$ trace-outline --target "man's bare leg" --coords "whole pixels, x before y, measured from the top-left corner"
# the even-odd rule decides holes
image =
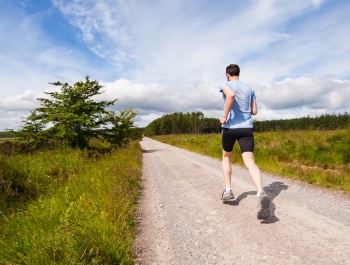
[[[254,161],[254,153],[252,152],[246,152],[242,153],[242,156],[244,163],[248,170],[253,180],[256,187],[257,192],[259,192],[263,190],[263,186],[262,181],[260,170]]]
[[[224,175],[226,188],[224,190],[221,195],[221,200],[225,200],[223,201],[234,199],[234,196],[231,187],[231,175],[232,171],[231,164],[231,152],[227,152],[223,150],[222,166]]]
[[[232,172],[231,161],[231,152],[227,152],[223,150],[222,165],[223,172],[225,180],[226,189],[231,188],[231,176]]]
[[[263,192],[262,178],[261,175],[260,171],[258,167],[255,163],[254,160],[254,156],[253,152],[243,152],[242,155],[243,160],[246,166],[247,167],[256,187],[257,191],[257,196],[259,204],[257,205],[260,206],[260,207],[257,214],[257,218],[260,219],[267,219],[270,215],[270,209],[271,198]]]

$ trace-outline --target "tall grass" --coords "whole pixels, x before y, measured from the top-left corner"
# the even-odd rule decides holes
[[[140,181],[142,152],[138,143],[133,143],[129,148],[121,149],[107,155],[94,152],[69,149],[35,153],[31,155],[16,155],[9,158],[1,156],[1,162],[5,167],[1,174],[3,182],[7,182],[7,196],[2,197],[0,224],[0,264],[134,264],[134,242],[136,230],[136,209],[141,190],[141,185]],[[13,198],[20,198],[19,202],[14,202]],[[14,182],[21,190],[15,189]]]
[[[332,188],[342,190],[348,193],[350,192],[350,130],[338,130],[334,131],[291,131],[259,133],[255,133],[255,159],[260,169],[266,171],[305,182],[323,187]],[[222,154],[220,134],[212,134],[208,135],[176,135],[156,136],[154,139],[206,155],[221,159]],[[243,165],[238,145],[237,143],[232,154],[232,163],[244,166]]]

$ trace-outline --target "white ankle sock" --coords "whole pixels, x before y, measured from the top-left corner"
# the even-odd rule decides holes
[[[261,191],[259,191],[257,192],[257,196],[258,198],[261,197],[264,192],[263,191],[262,189]]]
[[[226,188],[226,192],[230,191],[232,189],[230,188]]]

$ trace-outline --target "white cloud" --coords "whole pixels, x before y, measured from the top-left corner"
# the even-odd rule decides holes
[[[324,1],[325,0],[312,0],[312,2],[315,7],[315,8],[319,8]]]
[[[264,54],[266,48],[273,43],[279,42],[289,36],[283,30],[284,25],[292,18],[307,11],[314,5],[310,2],[302,1],[281,3],[274,1],[247,1],[233,9],[228,9],[223,2],[218,2],[214,5],[209,1],[200,2],[194,1],[145,1],[136,3],[135,1],[107,1],[52,0],[55,6],[65,15],[72,25],[79,28],[85,41],[91,50],[106,60],[112,61],[127,79],[148,82],[163,80],[171,81],[184,80],[188,81],[201,80],[210,81],[219,79],[223,75],[217,74],[229,63],[242,61],[251,54],[258,53]]]
[[[38,92],[29,90],[23,93],[23,94],[12,97],[1,98],[0,101],[0,108],[1,110],[10,111],[27,111],[32,110],[40,105],[36,101],[36,99],[40,97],[44,97],[45,96],[42,92]]]
[[[0,97],[13,96],[23,93],[26,90],[39,90],[43,91],[49,87],[49,82],[62,81],[76,81],[86,74],[95,74],[99,76],[103,76],[99,69],[95,69],[100,65],[93,65],[90,60],[86,58],[83,52],[75,47],[69,47],[62,44],[63,40],[56,41],[54,36],[48,35],[44,28],[45,22],[52,14],[51,10],[46,10],[28,15],[24,14],[24,10],[15,5],[10,7],[5,6],[10,11],[1,13],[0,33],[0,78],[2,82],[2,87],[0,91]],[[28,5],[27,1],[23,1],[19,4]]]
[[[161,117],[164,114],[163,113],[158,113],[160,112],[156,113],[152,113],[144,115],[139,115],[134,119],[135,125],[136,125],[141,128],[143,128],[147,126],[149,124],[156,119]]]
[[[101,83],[104,87],[105,93],[99,97],[102,99],[109,99],[118,98],[118,102],[116,104],[116,108],[120,109],[127,108],[165,113],[194,111],[200,109],[215,109],[218,105],[221,106],[221,96],[217,89],[213,85],[200,82],[189,84],[172,84],[150,83],[137,83],[124,79],[120,79],[110,83]]]
[[[124,1],[120,0],[112,1],[101,1],[87,0],[83,2],[79,0],[52,0],[53,5],[65,16],[72,25],[80,29],[82,38],[91,50],[99,56],[113,63],[120,68],[124,63],[133,58],[132,49],[135,45],[135,41],[133,38],[133,29],[130,14],[134,8],[134,1]]]
[[[348,99],[350,98],[350,81],[343,81],[337,80],[329,76],[314,77],[302,77],[294,79],[288,78],[281,82],[271,82],[265,85],[256,85],[256,91],[258,99],[267,109],[274,110],[285,110],[306,107],[306,108],[315,110],[320,109],[327,112],[336,112],[340,113],[345,111],[349,111],[350,107],[350,103]]]
[[[0,109],[0,116],[2,117],[0,120],[0,131],[4,131],[7,129],[12,129],[17,130],[21,125],[21,120],[28,116],[29,112],[21,111],[4,111]]]
[[[219,118],[222,112],[223,106],[222,94],[218,92],[218,87],[212,84],[200,82],[188,84],[139,83],[122,78],[112,82],[99,82],[103,87],[103,93],[95,98],[96,101],[119,99],[112,108],[116,111],[130,108],[140,113],[134,120],[136,125],[143,127],[153,120],[167,114],[178,112],[184,113],[198,111],[202,111],[206,117]],[[271,82],[264,85],[252,85],[256,92],[259,112],[254,118],[258,120],[287,119],[309,116],[311,117],[328,113],[333,115],[350,111],[350,81],[341,81],[328,76],[320,77],[302,77],[294,79],[289,78],[280,82]],[[25,112],[28,117],[29,111],[39,106],[37,99],[46,95],[36,91],[27,91],[21,95],[0,100],[0,110],[6,118],[0,125],[8,128],[4,124],[15,125],[17,129],[19,124],[14,122],[17,116],[17,122]]]

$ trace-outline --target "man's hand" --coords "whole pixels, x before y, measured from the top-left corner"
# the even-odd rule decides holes
[[[221,120],[220,118],[220,123],[223,124],[225,124],[227,121],[227,116],[222,116]]]

